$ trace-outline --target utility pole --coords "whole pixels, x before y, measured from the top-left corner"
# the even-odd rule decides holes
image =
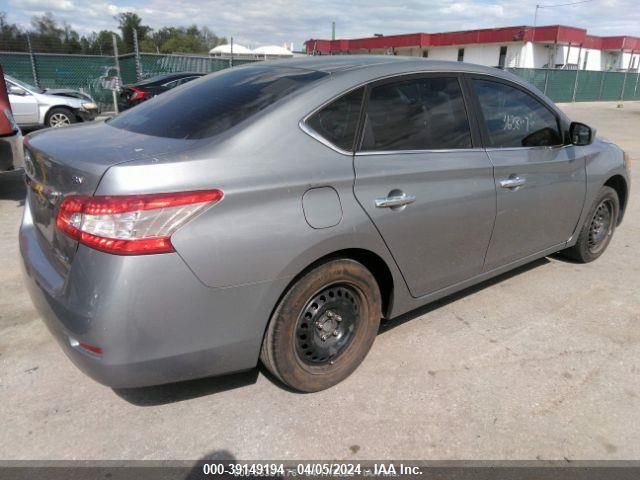
[[[233,42],[233,37],[230,37],[230,57],[229,66],[232,67],[233,67],[233,46],[234,40]]]
[[[334,40],[336,39],[335,35],[336,31],[336,25],[334,20],[332,23],[332,40]]]
[[[631,62],[633,58],[633,49],[632,49],[628,65],[624,72],[623,82],[620,94],[620,102],[618,106],[620,108],[623,106],[622,103],[624,97],[624,93],[627,81],[628,74],[631,67]],[[623,42],[621,52],[621,66],[624,66],[624,46],[626,38],[627,37],[623,37]]]
[[[133,38],[135,58],[136,81],[140,81],[142,78],[142,71],[140,57],[138,40],[137,29],[133,29]]]
[[[112,41],[114,54],[114,58],[116,73],[116,88],[112,89],[112,97],[114,106],[114,110],[117,115],[119,113],[117,99],[117,92],[116,90],[120,91],[121,79],[118,50],[116,33],[112,33]]]
[[[40,88],[37,72],[36,62],[32,47],[29,33],[27,31],[27,41],[30,60],[34,85],[39,88]]]
[[[634,99],[636,98],[637,94],[638,86],[640,79],[640,61],[639,64],[637,68],[637,76],[634,89]]]

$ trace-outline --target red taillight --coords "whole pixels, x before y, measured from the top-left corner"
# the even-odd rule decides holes
[[[140,89],[133,87],[129,86],[131,87],[126,87],[131,91],[131,95],[129,96],[129,100],[132,101],[141,100],[146,98],[151,95],[150,94],[150,93]]]
[[[97,250],[120,255],[136,255],[174,252],[170,238],[172,234],[194,216],[222,199],[224,193],[220,190],[208,190],[174,193],[119,196],[84,196],[74,195],[64,198],[59,210],[56,223],[60,230],[81,243]]]

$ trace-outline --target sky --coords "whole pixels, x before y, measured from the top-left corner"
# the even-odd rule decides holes
[[[401,2],[369,0],[331,0],[313,1],[289,0],[0,0],[0,11],[8,13],[8,20],[28,28],[31,16],[51,12],[58,20],[68,22],[80,35],[103,29],[117,30],[117,22],[114,17],[121,12],[134,11],[143,19],[143,23],[155,28],[196,24],[208,27],[219,36],[233,37],[235,42],[254,48],[261,45],[293,43],[296,50],[302,50],[304,41],[313,38],[331,38],[331,22],[336,21],[336,38],[358,38],[380,33],[386,35],[404,33],[427,32],[432,33],[480,28],[522,25],[533,25],[536,5],[557,5],[578,0],[406,0]],[[538,9],[537,25],[560,24],[585,28],[593,35],[623,35],[640,36],[640,11],[637,0],[590,0],[581,4]]]

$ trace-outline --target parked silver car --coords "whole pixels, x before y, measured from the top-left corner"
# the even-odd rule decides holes
[[[35,127],[39,126],[56,127],[67,126],[74,123],[94,120],[99,112],[97,104],[90,95],[76,90],[66,89],[41,89],[18,80],[5,74],[6,86],[16,122],[22,127]]]
[[[95,380],[114,387],[143,386],[251,369],[260,360],[279,379],[293,389],[309,392],[328,388],[350,375],[370,350],[382,318],[394,317],[538,258],[561,251],[578,262],[589,262],[603,254],[623,216],[629,192],[629,174],[623,150],[595,137],[591,127],[571,121],[542,94],[508,72],[473,65],[401,57],[341,56],[259,63],[225,70],[190,82],[101,124],[31,134],[25,139],[29,193],[19,237],[27,284],[36,307],[70,359]]]

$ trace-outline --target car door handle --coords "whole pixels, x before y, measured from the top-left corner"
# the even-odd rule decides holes
[[[501,187],[512,190],[516,190],[521,187],[526,183],[526,180],[517,176],[510,176],[508,179],[502,180],[500,182]]]
[[[413,195],[408,195],[405,193],[398,195],[394,195],[385,197],[375,198],[375,206],[378,208],[389,208],[403,206],[413,203],[417,198]]]

